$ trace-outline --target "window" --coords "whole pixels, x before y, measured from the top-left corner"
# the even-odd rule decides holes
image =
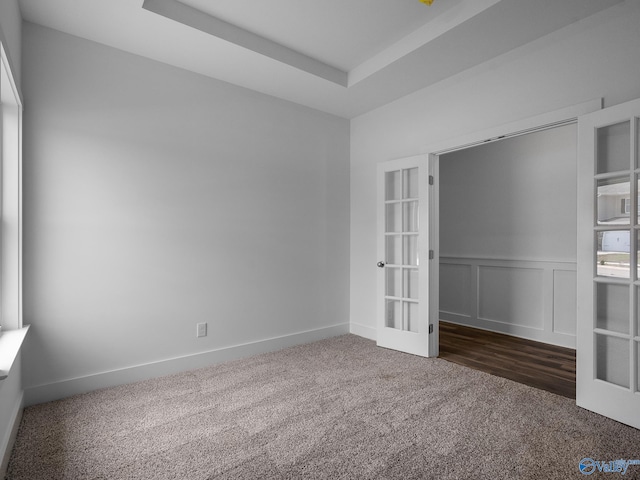
[[[626,214],[630,214],[630,199],[628,198],[623,198],[622,200],[622,204],[621,213]]]
[[[21,213],[21,179],[22,105],[19,92],[14,81],[9,62],[4,46],[0,44],[0,213],[0,324],[4,330],[14,330],[22,327],[22,279],[21,270],[22,266],[21,251],[22,230]]]

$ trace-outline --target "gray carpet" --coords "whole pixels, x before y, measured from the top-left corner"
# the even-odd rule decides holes
[[[587,478],[579,472],[578,463],[584,456],[597,460],[640,459],[640,431],[575,407],[575,401],[437,359],[426,359],[379,348],[371,341],[352,335],[344,336],[181,374],[98,391],[26,409],[9,466],[8,480],[222,479],[338,478],[389,479],[507,479],[640,478],[640,466],[630,466],[624,478],[618,473],[596,473]]]

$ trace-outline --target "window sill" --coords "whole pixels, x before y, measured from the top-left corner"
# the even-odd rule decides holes
[[[20,329],[8,330],[2,332],[0,336],[0,381],[6,378],[10,372],[13,364],[19,352],[30,326],[28,325]]]

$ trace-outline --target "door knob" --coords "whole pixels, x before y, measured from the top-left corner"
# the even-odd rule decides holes
[[[377,266],[380,268],[384,268],[385,264],[386,263],[382,261],[378,261],[380,262],[377,262]]]

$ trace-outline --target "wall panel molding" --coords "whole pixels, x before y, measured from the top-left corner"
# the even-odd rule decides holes
[[[576,262],[571,262],[463,257],[440,257],[440,319],[451,322],[575,349]]]

